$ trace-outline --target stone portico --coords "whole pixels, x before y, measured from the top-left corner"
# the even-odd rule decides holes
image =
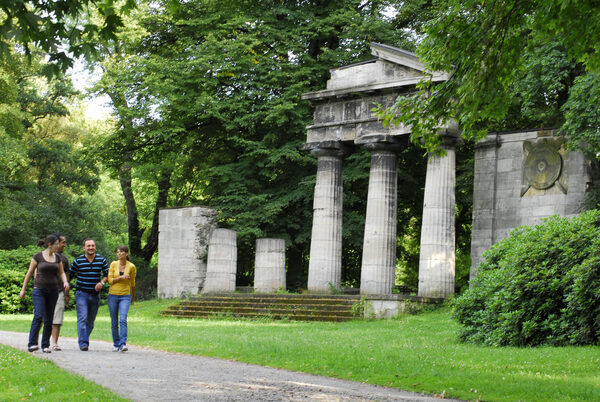
[[[424,67],[414,54],[395,47],[373,43],[370,50],[376,59],[331,70],[331,77],[324,90],[304,94],[303,99],[310,100],[314,108],[314,123],[307,127],[307,140],[304,147],[318,157],[317,172],[313,209],[313,220],[308,279],[308,290],[314,292],[330,292],[332,288],[339,288],[341,284],[342,236],[343,159],[351,150],[362,147],[372,154],[369,181],[361,273],[361,295],[391,295],[395,277],[397,210],[397,154],[409,145],[410,128],[401,126],[384,127],[372,110],[378,105],[389,108],[398,96],[411,94],[425,73]],[[454,212],[455,166],[454,147],[458,133],[456,127],[442,127],[439,133],[443,138],[447,155],[443,157],[430,155],[428,161],[421,242],[419,285],[419,297],[448,297],[454,293]],[[444,81],[447,77],[442,73],[432,73],[433,81]]]

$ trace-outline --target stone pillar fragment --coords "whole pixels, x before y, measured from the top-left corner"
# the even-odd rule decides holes
[[[443,157],[430,154],[428,160],[425,187],[420,250],[418,295],[425,297],[445,298],[454,295],[455,277],[455,166],[456,162],[454,145],[456,141],[454,137],[445,137],[444,148],[447,154]]]
[[[211,234],[217,226],[216,219],[218,212],[212,209],[195,206],[191,207],[160,209],[159,215],[158,262],[157,293],[159,298],[169,298],[196,295],[204,285],[206,273],[206,260],[207,250]]]
[[[210,293],[231,292],[235,292],[237,262],[237,255],[236,232],[228,229],[215,229],[210,240],[208,250],[206,279],[202,293]]]
[[[342,231],[342,210],[343,194],[342,171],[342,160],[343,152],[339,149],[331,149],[317,148],[312,151],[318,158],[318,162],[313,207],[313,219],[308,278],[308,291],[320,293],[329,293],[332,288],[340,288],[341,283]]]
[[[285,240],[281,239],[266,238],[256,240],[255,268],[254,289],[257,292],[269,293],[286,288],[285,261]]]
[[[386,144],[367,144],[367,148],[372,150],[364,237],[360,292],[362,294],[391,294],[395,278],[397,219],[397,156],[395,150]]]

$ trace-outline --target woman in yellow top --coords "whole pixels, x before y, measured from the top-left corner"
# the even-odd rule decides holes
[[[108,275],[108,280],[110,287],[107,301],[110,313],[114,352],[120,351],[124,352],[128,350],[126,344],[128,331],[127,322],[127,316],[130,304],[134,304],[135,296],[135,288],[136,266],[129,261],[129,248],[123,245],[116,248],[116,253],[119,260],[111,262]]]

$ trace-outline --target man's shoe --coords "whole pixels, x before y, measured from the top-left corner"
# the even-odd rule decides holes
[[[129,350],[128,349],[126,345],[122,345],[124,346],[121,346],[120,350],[121,352],[125,352]]]
[[[39,346],[35,345],[36,346],[32,346],[28,347],[28,351],[31,352],[37,351],[39,348]]]
[[[80,347],[80,350],[83,351],[88,351],[88,346],[84,346]]]
[[[50,348],[47,347],[42,349],[43,353],[51,353],[51,352]]]
[[[114,347],[112,351],[115,352],[119,352],[120,350],[120,348],[118,347]]]

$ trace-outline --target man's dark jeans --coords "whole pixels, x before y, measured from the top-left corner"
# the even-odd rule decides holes
[[[93,329],[96,316],[100,302],[100,298],[98,293],[94,294],[78,290],[75,292],[75,296],[77,316],[77,327],[79,348],[82,349],[89,347],[89,337]]]

